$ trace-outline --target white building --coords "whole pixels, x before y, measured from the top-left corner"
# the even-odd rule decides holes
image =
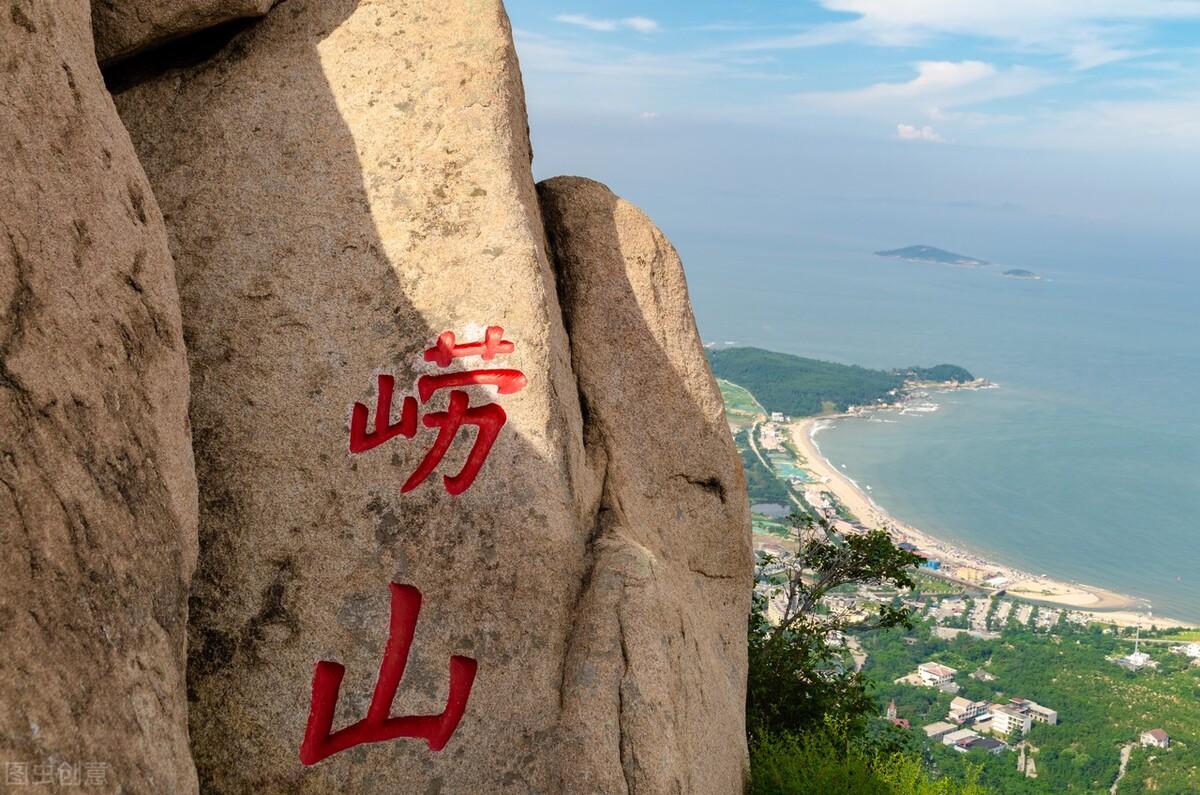
[[[1135,651],[1130,654],[1118,659],[1117,663],[1123,667],[1135,671],[1145,667],[1157,667],[1157,663],[1153,662],[1149,654],[1139,651]]]
[[[918,666],[917,672],[924,685],[931,686],[938,686],[952,682],[957,670],[947,666],[932,662],[923,663]]]
[[[962,729],[942,735],[942,743],[945,745],[954,746],[963,740],[978,738],[980,735],[976,732],[969,729]]]
[[[1027,712],[1033,721],[1055,726],[1059,720],[1056,711],[1029,700],[1020,698],[1011,698],[1010,704],[1020,710]]]
[[[1140,624],[1135,631],[1135,644],[1134,651],[1130,654],[1116,660],[1117,664],[1132,671],[1137,671],[1145,667],[1157,668],[1158,664],[1151,659],[1150,655],[1144,652],[1140,651],[1139,645],[1140,639]]]
[[[952,700],[947,717],[947,720],[960,725],[976,718],[988,712],[989,706],[987,702],[981,701],[974,701],[961,697],[956,697]]]
[[[1168,734],[1160,728],[1156,728],[1142,733],[1140,737],[1140,744],[1144,747],[1149,747],[1168,748],[1170,744],[1170,739]]]
[[[1191,658],[1200,659],[1200,643],[1194,643],[1169,647],[1171,652],[1183,654]]]
[[[1011,705],[993,705],[990,711],[992,729],[993,733],[1003,734],[1010,737],[1014,735],[1020,736],[1028,733],[1031,727],[1032,719],[1029,713]]]

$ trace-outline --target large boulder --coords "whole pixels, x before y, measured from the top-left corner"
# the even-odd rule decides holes
[[[569,791],[638,792],[736,792],[741,790],[748,763],[745,744],[746,629],[752,573],[749,509],[741,466],[693,319],[683,269],[675,249],[645,214],[595,181],[561,176],[538,185],[585,419],[585,440],[590,458],[603,472],[603,490],[591,550],[592,563],[569,653],[563,703],[576,752],[569,755]]]
[[[567,338],[532,178],[524,101],[509,25],[499,0],[460,6],[426,0],[288,0],[201,65],[174,68],[126,87],[116,98],[164,211],[176,259],[193,382],[192,418],[201,495],[201,558],[193,594],[189,678],[193,749],[203,788],[212,792],[520,792],[664,790],[690,780],[697,791],[734,791],[745,758],[738,693],[749,583],[741,475],[713,404],[707,371],[679,372],[663,399],[685,413],[671,427],[703,441],[675,480],[666,474],[646,487],[702,523],[680,550],[673,524],[646,552],[667,557],[654,572],[669,580],[635,594],[633,578],[651,564],[613,560],[631,549],[619,539],[655,536],[657,515],[637,510],[632,531],[609,532],[608,441],[590,442],[595,429],[579,395],[611,414],[621,402],[581,393],[571,359],[589,340]],[[425,454],[441,445],[436,425],[468,399],[478,425],[444,438],[447,456],[421,479]],[[481,369],[520,371],[493,377],[494,385],[428,390],[436,375]],[[681,367],[698,347],[689,314],[681,323]],[[612,651],[625,640],[632,662],[623,674]],[[390,392],[394,428],[374,423]],[[680,599],[717,600],[688,618]],[[388,721],[387,716],[442,715],[446,721]],[[486,460],[469,453],[499,429]],[[709,777],[710,767],[728,758],[734,768]],[[673,622],[651,612],[657,594]],[[455,474],[481,464],[473,480]],[[719,757],[697,759],[723,742]],[[405,644],[418,608],[415,640]]]
[[[586,514],[599,490],[584,466],[579,408],[532,181],[522,90],[506,17],[499,2],[479,2],[466,9],[433,0],[288,0],[201,66],[173,70],[121,92],[116,99],[166,215],[177,265],[193,382],[192,417],[200,494],[201,557],[193,594],[189,680],[193,749],[202,784],[210,792],[557,791],[562,762],[557,742],[564,655],[585,568]],[[501,326],[513,352],[451,361],[446,369],[519,369],[528,383],[510,395],[470,386],[471,405],[500,405],[508,417],[472,487],[452,495],[442,481],[463,466],[477,429],[464,429],[437,470],[416,488],[401,491],[439,435],[418,421],[415,435],[351,454],[349,424],[355,402],[369,408],[373,428],[380,374],[393,378],[396,422],[418,376],[442,370],[423,355],[443,331],[463,342],[480,340],[488,326]],[[395,715],[439,713],[447,702],[449,657],[473,658],[478,668],[461,723],[442,752],[412,738],[358,746],[305,766],[300,759],[316,662],[344,665],[334,731],[366,716],[388,637],[391,583],[418,588],[424,599],[414,644],[393,710]],[[448,409],[445,389],[419,405],[422,416]]]
[[[95,63],[88,5],[84,0],[16,1],[0,15],[0,131],[0,385],[0,706],[0,759],[6,763],[6,783],[107,784],[105,791],[194,793],[197,781],[188,750],[184,677],[187,592],[196,553],[196,490],[187,419],[188,377],[175,283],[162,217]]]
[[[91,6],[97,59],[104,65],[177,38],[237,20],[261,16],[278,0],[92,0]]]

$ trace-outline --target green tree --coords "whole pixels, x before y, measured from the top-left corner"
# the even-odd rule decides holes
[[[935,779],[926,770],[919,754],[881,752],[862,746],[844,723],[831,718],[822,725],[808,732],[766,737],[752,747],[752,773],[749,791],[751,795],[936,795],[986,795],[989,791],[978,783],[979,769],[973,766],[966,769],[960,777]]]
[[[830,641],[853,624],[846,612],[830,610],[824,601],[831,590],[848,585],[883,585],[912,587],[911,570],[924,559],[896,547],[882,530],[840,536],[828,520],[793,514],[788,518],[798,548],[794,556],[760,556],[748,632],[749,658],[747,725],[751,734],[777,734],[822,725],[826,718],[840,719],[859,734],[875,706],[867,694],[867,679],[844,663],[844,656]],[[853,623],[854,630],[912,626],[910,610],[884,603],[870,621]],[[782,600],[784,607],[778,622],[772,626],[767,617],[767,604],[773,598]]]

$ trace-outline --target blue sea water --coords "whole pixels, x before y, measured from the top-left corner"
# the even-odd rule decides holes
[[[1038,270],[1046,279],[1038,282],[1003,278],[996,268],[976,270],[927,265],[843,252],[820,256],[764,258],[742,266],[689,269],[694,304],[704,340],[753,345],[817,358],[876,367],[957,363],[999,384],[1000,389],[937,394],[938,412],[888,417],[896,422],[843,420],[817,437],[823,452],[870,492],[883,507],[906,522],[1030,571],[1102,586],[1148,600],[1156,613],[1200,623],[1200,286],[1197,274],[1141,270],[1091,272],[1084,263]]]

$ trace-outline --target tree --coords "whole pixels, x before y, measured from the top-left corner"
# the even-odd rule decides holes
[[[799,731],[823,724],[829,718],[845,721],[859,733],[875,707],[867,694],[867,679],[845,663],[844,655],[830,641],[849,629],[863,630],[899,626],[912,628],[911,610],[889,604],[879,604],[873,617],[864,621],[852,619],[850,611],[830,609],[825,600],[831,590],[848,585],[887,585],[912,588],[911,570],[924,560],[918,555],[897,548],[883,530],[843,535],[836,532],[828,519],[792,513],[788,518],[797,547],[795,555],[760,555],[748,632],[749,658],[747,725],[751,734]],[[774,626],[767,618],[768,603],[773,599],[782,601],[782,615]]]

